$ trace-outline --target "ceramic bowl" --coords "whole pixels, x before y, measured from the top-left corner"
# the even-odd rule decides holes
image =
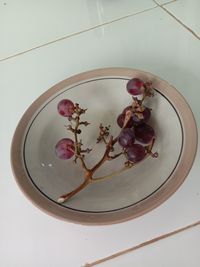
[[[191,110],[184,98],[173,86],[152,74],[138,70],[119,68],[111,68],[91,71],[74,76],[63,81],[52,87],[37,99],[28,109],[23,116],[18,125],[13,138],[11,153],[11,158],[14,175],[20,187],[33,203],[49,214],[65,220],[83,224],[110,224],[131,219],[146,213],[159,205],[169,198],[181,185],[189,172],[195,156],[197,144],[197,133],[195,121]],[[75,165],[72,160],[65,161],[57,158],[55,152],[55,144],[62,138],[67,137],[72,138],[71,133],[66,130],[67,119],[57,113],[57,103],[64,98],[70,99],[89,111],[83,117],[92,124],[82,129],[81,139],[86,147],[92,147],[93,151],[86,157],[86,161],[89,166],[94,165],[100,158],[105,148],[103,144],[96,144],[96,139],[98,135],[98,127],[101,122],[112,125],[111,132],[114,136],[118,134],[120,130],[116,123],[116,119],[123,109],[131,103],[131,98],[126,89],[126,82],[133,77],[138,77],[146,81],[152,81],[155,89],[155,96],[147,100],[146,105],[152,109],[152,115],[149,124],[155,128],[156,136],[154,150],[160,154],[156,160],[150,157],[143,161],[135,167],[124,172],[111,179],[91,184],[64,204],[57,203],[58,197],[63,194],[69,192],[78,186],[82,181],[82,170],[79,164]],[[117,169],[122,165],[124,160],[116,159],[98,170],[96,176],[104,175]]]

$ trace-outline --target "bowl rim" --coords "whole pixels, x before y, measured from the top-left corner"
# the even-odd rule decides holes
[[[160,205],[170,197],[181,186],[188,174],[193,164],[196,155],[197,147],[197,128],[194,116],[191,109],[183,96],[171,85],[166,81],[148,72],[136,69],[126,68],[105,68],[101,69],[97,69],[81,73],[68,78],[60,82],[53,86],[37,98],[24,113],[16,128],[12,141],[10,154],[11,158],[11,165],[14,176],[17,183],[23,192],[33,204],[48,214],[57,218],[81,224],[92,225],[99,225],[112,224],[126,221],[142,215],[150,211]],[[93,80],[101,77],[114,78],[121,77],[130,79],[134,76],[144,78],[152,81],[156,89],[163,94],[172,103],[179,115],[183,129],[183,145],[182,152],[177,165],[171,175],[162,187],[146,199],[132,206],[116,211],[96,213],[88,212],[84,211],[84,212],[68,209],[60,204],[55,203],[44,196],[34,185],[28,175],[25,168],[22,156],[24,137],[28,124],[37,110],[51,97],[59,92],[63,89],[86,80]]]

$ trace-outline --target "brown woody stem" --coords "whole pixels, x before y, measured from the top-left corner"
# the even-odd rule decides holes
[[[124,152],[121,152],[117,154],[112,156],[109,156],[108,160],[112,160],[115,159],[124,154]]]
[[[83,183],[81,184],[74,190],[69,193],[63,195],[59,197],[60,198],[56,201],[59,203],[63,203],[76,194],[85,188],[91,181],[91,179],[85,179]]]
[[[74,133],[75,141],[76,146],[75,149],[76,154],[78,154],[77,148],[78,140],[77,129],[78,131],[79,123],[80,119],[79,116],[77,116],[75,121],[76,123],[74,131],[75,129]]]
[[[83,183],[78,187],[74,190],[69,193],[63,195],[58,198],[60,199],[56,200],[60,203],[63,203],[79,192],[85,188],[88,184],[102,181],[113,177],[114,176],[118,175],[127,170],[135,166],[139,163],[141,162],[141,161],[137,163],[125,166],[118,170],[112,173],[102,177],[94,178],[92,176],[95,171],[109,158],[107,153],[109,153],[109,147],[107,147],[106,151],[101,159],[93,168],[93,169],[88,170],[85,174],[85,179]],[[146,159],[146,158],[155,154],[152,153],[152,149],[155,141],[155,138],[154,138],[147,148],[147,152],[145,157],[142,161]],[[109,142],[111,146],[111,144],[116,140],[111,137]],[[122,153],[117,154],[118,155]]]
[[[92,174],[93,173],[107,160],[109,160],[110,157],[109,154],[111,151],[113,147],[117,140],[116,137],[114,140],[112,135],[111,137],[110,135],[110,139],[108,143],[105,151],[102,157],[98,163],[91,169]]]
[[[140,162],[126,166],[125,166],[117,171],[114,172],[108,175],[96,178],[92,178],[92,182],[98,182],[112,177],[116,175],[120,174],[126,170],[131,168],[135,166],[139,163],[141,163],[141,161]],[[146,158],[150,156],[154,157],[154,154],[157,154],[157,151],[156,153],[152,153],[153,146],[155,141],[155,138],[153,138],[151,143],[149,145],[147,149],[147,152],[145,157],[142,161],[144,161]],[[119,154],[123,154],[125,153],[121,153]]]
[[[125,151],[124,151],[112,156],[108,154],[114,150],[114,146],[118,139],[118,135],[115,139],[111,135],[108,143],[105,137],[109,136],[109,130],[110,126],[104,127],[100,123],[100,134],[97,140],[97,142],[103,141],[106,145],[105,151],[100,160],[95,164],[93,168],[89,169],[87,167],[84,160],[84,155],[81,153],[89,153],[91,149],[81,149],[82,142],[79,143],[78,135],[82,131],[78,128],[81,124],[86,126],[89,124],[87,121],[83,122],[80,121],[80,115],[86,112],[86,110],[81,109],[77,103],[75,111],[76,116],[73,120],[75,124],[74,130],[71,125],[68,129],[74,133],[75,159],[75,163],[78,158],[81,161],[82,167],[85,171],[84,180],[76,189],[59,197],[57,201],[60,203],[63,203],[82,190],[89,184],[105,180],[117,175],[118,175],[124,171],[133,167],[139,163],[133,163],[129,161],[126,162],[124,167],[107,175],[97,178],[93,178],[95,171],[101,167],[106,161],[115,159],[124,154],[125,156]],[[135,113],[142,112],[142,107],[143,109],[142,103],[147,96],[149,96],[149,92],[147,86],[151,86],[151,84],[146,84],[145,90],[143,94],[143,98],[140,101],[133,97],[133,102],[132,107],[135,111]],[[143,161],[149,156],[156,158],[158,155],[158,153],[153,153],[152,150],[155,140],[155,138],[153,138],[151,143],[146,147],[146,155]],[[126,127],[132,115],[132,111],[128,110],[125,115],[124,124],[122,128]]]
[[[78,141],[79,143],[77,131],[79,127],[80,123],[80,115],[78,114],[75,120],[76,125],[75,126],[74,131],[75,147],[75,156],[80,159],[82,166],[83,169],[87,171],[88,171],[88,169],[83,158],[83,155],[81,155],[81,152],[78,146]]]
[[[124,166],[124,167],[108,175],[96,178],[92,178],[92,182],[97,182],[105,180],[113,177],[114,176],[118,175],[124,171],[132,167]]]

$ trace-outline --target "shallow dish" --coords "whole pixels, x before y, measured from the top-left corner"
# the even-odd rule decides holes
[[[184,98],[173,86],[152,74],[138,70],[122,68],[110,68],[95,70],[76,75],[61,82],[51,88],[38,98],[28,109],[23,116],[18,125],[13,138],[11,153],[11,159],[14,175],[20,187],[33,203],[46,212],[59,218],[83,224],[110,224],[134,218],[148,212],[162,203],[179,188],[189,172],[196,154],[197,140],[197,133],[195,121],[191,110]],[[148,100],[146,105],[153,109],[150,123],[156,131],[156,141],[153,149],[159,153],[158,159],[148,158],[135,167],[111,179],[92,184],[65,203],[60,205],[56,200],[59,196],[76,188],[82,181],[82,170],[73,164],[72,160],[64,161],[57,158],[55,154],[55,145],[59,139],[70,136],[65,127],[67,123],[65,118],[61,117],[57,112],[57,104],[61,99],[66,98],[78,103],[84,108],[89,108],[85,117],[92,124],[84,129],[81,136],[86,146],[97,148],[95,143],[98,133],[98,126],[101,122],[112,125],[112,134],[116,135],[120,132],[115,120],[122,109],[130,104],[130,98],[125,89],[127,80],[133,77],[138,77],[146,81],[152,81],[155,89],[155,97]],[[113,160],[113,162],[98,171],[97,175],[104,175],[111,170],[115,170],[121,164],[120,160]],[[98,153],[92,152],[87,161],[89,165],[93,165],[100,157],[103,150],[100,144]]]

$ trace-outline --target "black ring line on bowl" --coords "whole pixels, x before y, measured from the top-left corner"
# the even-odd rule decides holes
[[[103,211],[91,211],[81,210],[65,206],[59,203],[52,199],[47,195],[43,192],[41,190],[35,183],[29,172],[26,162],[25,155],[25,146],[28,134],[30,130],[33,123],[40,113],[49,103],[60,95],[67,91],[72,89],[80,85],[95,81],[113,79],[123,80],[128,81],[129,79],[114,77],[115,78],[110,77],[106,78],[107,77],[103,78],[93,79],[91,80],[82,82],[75,85],[65,90],[58,94],[45,104],[42,108],[36,115],[29,126],[27,132],[25,136],[23,148],[23,155],[24,165],[27,173],[31,181],[38,191],[49,200],[64,208],[69,209],[75,211],[86,213],[107,213],[122,210],[133,206],[145,200],[157,192],[168,180],[169,179],[176,168],[180,159],[182,153],[183,147],[183,139],[184,141],[183,128],[182,123],[179,115],[177,111],[169,99],[159,91],[155,88],[154,89],[155,91],[161,95],[167,100],[174,110],[179,120],[180,126],[181,126],[182,138],[181,148],[179,156],[177,161],[173,169],[170,174],[162,184],[155,190],[144,198],[134,203],[127,206],[116,209]]]

